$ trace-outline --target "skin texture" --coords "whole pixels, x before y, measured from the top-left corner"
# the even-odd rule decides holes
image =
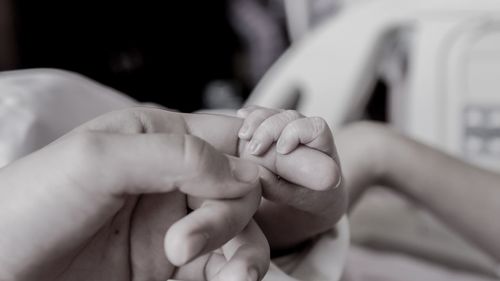
[[[244,150],[239,151],[241,156],[250,159],[266,158],[271,153],[277,153],[277,157],[293,157],[287,163],[299,166],[283,169],[283,174],[288,173],[280,178],[268,173],[262,173],[261,180],[264,198],[256,216],[256,220],[263,229],[273,249],[286,251],[294,246],[331,228],[345,212],[347,202],[341,178],[340,166],[331,131],[324,119],[316,117],[305,117],[296,111],[271,109],[257,106],[252,106],[238,110],[238,116],[245,119],[238,133],[242,142],[250,141]],[[306,155],[295,154],[297,149],[311,148],[315,152],[314,156],[311,151]],[[306,169],[304,175],[296,174],[297,169]]]
[[[325,220],[326,211],[313,209],[314,188],[328,192],[336,179],[326,175],[336,170],[336,162],[321,152],[305,147],[299,147],[287,155],[278,154],[272,149],[261,156],[244,156],[245,143],[238,145],[237,133],[241,125],[241,120],[233,117],[209,115],[189,115],[148,108],[137,108],[107,114],[80,127],[48,146],[0,170],[1,193],[0,232],[8,234],[0,237],[0,280],[124,280],[165,280],[169,278],[192,280],[249,280],[262,278],[269,263],[269,249],[265,238],[257,225],[251,220],[259,205],[261,192],[271,188],[270,178],[277,180],[275,173],[285,180],[299,184],[296,188],[308,192],[300,204],[291,196],[274,196],[278,210],[292,209],[311,218],[321,218],[310,225],[322,225],[313,231],[332,226],[336,218]],[[305,234],[297,235],[290,245],[297,243],[309,234],[306,228]],[[275,221],[288,217],[289,213],[275,212]],[[259,165],[229,156],[239,154]],[[305,167],[321,167],[312,175]],[[264,224],[264,232],[272,233],[273,227]],[[222,251],[212,251],[222,246]]]
[[[199,138],[185,134],[187,128],[179,115],[163,111],[155,115],[133,110],[113,113],[88,123],[43,149],[3,169],[0,174],[2,206],[1,231],[5,234],[0,237],[2,280],[165,280],[171,277],[182,279],[192,277],[196,280],[247,280],[248,276],[261,279],[269,264],[269,251],[264,237],[256,225],[250,221],[261,200],[257,166],[245,161],[227,157]],[[207,254],[222,245],[223,255]],[[197,206],[189,200],[190,195],[200,199]],[[213,214],[214,220],[204,220],[208,213]],[[161,121],[162,127],[155,127],[156,121]]]
[[[363,122],[349,127],[337,135],[336,142],[343,161],[343,170],[346,180],[346,187],[349,192],[350,201],[353,206],[370,186],[385,186],[405,197],[412,202],[428,210],[461,235],[500,262],[500,226],[495,219],[500,213],[500,174],[479,168],[432,148],[407,138],[380,124]]]

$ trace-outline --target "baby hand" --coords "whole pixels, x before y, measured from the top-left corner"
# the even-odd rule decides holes
[[[244,118],[244,121],[238,135],[241,139],[249,141],[247,148],[252,155],[261,155],[268,150],[276,141],[276,151],[280,154],[288,154],[293,151],[301,144],[324,153],[333,158],[336,164],[337,168],[341,167],[337,160],[335,147],[332,134],[328,125],[325,120],[319,117],[306,117],[294,110],[286,110],[272,109],[255,106],[251,106],[238,110],[238,116]],[[328,171],[332,173],[340,173],[340,168],[334,171]],[[341,182],[341,176],[338,181],[335,186],[339,186]],[[312,157],[315,155],[311,154],[308,156]]]
[[[288,110],[278,110],[253,106],[239,110],[237,115],[245,119],[238,134],[243,143],[240,147],[240,157],[246,158],[259,163],[265,163],[275,161],[275,165],[265,165],[266,169],[261,170],[262,193],[264,198],[257,214],[256,219],[267,237],[272,249],[277,251],[293,249],[299,244],[333,227],[338,220],[345,214],[347,204],[345,191],[342,184],[340,167],[332,135],[327,123],[323,119],[316,117],[305,117],[296,111]]]

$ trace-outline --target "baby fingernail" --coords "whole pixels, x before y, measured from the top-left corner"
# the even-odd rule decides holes
[[[253,140],[249,143],[248,148],[251,154],[255,155],[258,154],[261,146],[261,142],[257,140]]]
[[[248,271],[248,276],[247,280],[250,281],[257,281],[258,279],[258,273],[256,269],[253,268]]]
[[[336,165],[335,170],[335,172],[338,176],[338,180],[337,182],[333,188],[335,189],[341,186],[343,182],[343,178],[342,173],[340,169],[340,166],[338,165]]]

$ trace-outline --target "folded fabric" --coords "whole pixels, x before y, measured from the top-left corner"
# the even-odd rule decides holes
[[[0,73],[0,168],[12,161],[44,146],[75,127],[103,113],[122,108],[129,107],[135,104],[133,100],[117,93],[113,90],[93,82],[79,75],[68,72],[49,69],[28,70],[7,72]]]

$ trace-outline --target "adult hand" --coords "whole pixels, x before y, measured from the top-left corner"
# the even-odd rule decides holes
[[[0,280],[164,280],[171,278],[194,280],[245,280],[262,278],[270,262],[266,239],[251,219],[259,204],[260,194],[257,166],[246,161],[224,155],[202,140],[190,134],[179,114],[163,112],[161,123],[147,122],[132,110],[111,113],[86,124],[46,147],[0,170]],[[211,252],[223,245],[221,254]]]

